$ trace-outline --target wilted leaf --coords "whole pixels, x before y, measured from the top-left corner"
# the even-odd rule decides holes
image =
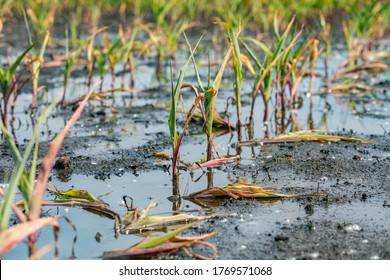
[[[226,164],[237,162],[240,158],[239,154],[235,156],[224,156],[219,158],[204,162],[200,163],[193,163],[189,168],[190,171],[192,171],[196,170],[200,168],[201,169],[211,167],[217,167]]]
[[[240,142],[236,145],[243,146],[250,146],[268,144],[283,143],[298,142],[305,141],[326,143],[327,142],[337,142],[342,141],[353,142],[357,142],[366,144],[370,142],[363,139],[357,138],[340,136],[336,136],[325,134],[319,133],[322,131],[310,130],[305,131],[299,131],[290,133],[282,134],[278,136],[271,138],[262,138],[254,139],[247,141]]]
[[[155,157],[162,160],[170,160],[170,156],[162,152],[152,152],[151,156]]]
[[[337,95],[344,94],[359,94],[368,92],[378,90],[378,89],[368,86],[364,84],[358,83],[355,83],[351,84],[342,84],[336,85],[331,88],[329,92],[332,94],[339,94]]]
[[[151,202],[147,208],[139,218],[135,215],[133,215],[133,210],[131,216],[130,214],[130,218],[133,218],[133,221],[124,225],[125,226],[121,229],[121,233],[128,234],[144,232],[151,231],[166,231],[175,227],[179,226],[184,223],[194,222],[210,218],[211,216],[199,216],[183,214],[180,214],[168,216],[148,216],[149,211],[157,206],[157,202]]]
[[[378,62],[373,62],[371,63],[360,65],[351,69],[347,69],[344,73],[346,74],[357,73],[362,71],[375,72],[373,73],[381,72],[386,70],[388,66],[384,63]]]
[[[0,233],[0,255],[7,253],[9,251],[21,241],[23,240],[40,229],[51,225],[58,230],[58,224],[57,219],[58,221],[59,215],[54,217],[50,217],[42,218],[32,221],[25,222],[20,224],[18,224],[5,230]]]
[[[251,198],[255,199],[262,198],[288,198],[304,196],[319,196],[319,193],[303,194],[286,194],[274,193],[273,190],[275,188],[266,187],[262,187],[242,182],[238,182],[233,184],[230,184],[224,187],[214,187],[190,194],[187,198],[192,199],[198,199],[221,198],[231,198],[235,199],[242,198]]]
[[[150,258],[157,255],[161,253],[173,253],[181,249],[197,244],[202,244],[211,247],[214,251],[214,258],[217,254],[215,247],[210,244],[203,241],[206,238],[208,238],[216,234],[216,232],[195,237],[178,237],[177,235],[180,233],[196,224],[197,223],[192,223],[165,234],[156,236],[148,237],[144,239],[140,242],[129,248],[124,250],[119,250],[107,252],[104,252],[101,257],[104,259],[118,259],[145,258]]]
[[[58,202],[74,202],[89,203],[91,202],[102,203],[102,201],[96,198],[86,190],[72,190],[72,189],[65,191],[59,191],[48,189],[48,191],[58,196],[59,197],[53,201]]]

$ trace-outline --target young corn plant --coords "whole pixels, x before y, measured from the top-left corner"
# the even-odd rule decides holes
[[[48,1],[43,1],[27,0],[25,3],[27,7],[26,12],[32,22],[32,26],[34,30],[38,36],[44,36],[45,33],[51,31],[54,25],[54,21],[56,18],[56,12],[58,5],[58,0]]]
[[[0,87],[2,94],[2,103],[1,118],[4,125],[6,128],[8,125],[8,105],[10,98],[12,94],[17,95],[17,87],[23,73],[27,70],[29,65],[24,66],[24,68],[16,75],[16,71],[20,64],[27,54],[33,47],[33,45],[31,45],[10,65],[9,69],[6,69],[0,66]]]
[[[235,80],[234,87],[236,105],[237,117],[237,124],[236,126],[238,131],[240,131],[241,123],[241,98],[242,88],[244,77],[244,72],[242,58],[239,43],[238,37],[241,32],[241,23],[238,23],[238,27],[232,22],[224,22],[223,24],[227,32],[230,44],[232,47],[232,56],[234,72],[234,76]]]
[[[199,90],[201,96],[203,100],[203,107],[205,111],[206,123],[205,127],[205,131],[207,136],[207,150],[206,161],[211,161],[213,158],[213,153],[214,141],[213,131],[215,120],[216,114],[216,102],[222,79],[226,66],[230,58],[233,49],[233,45],[230,45],[219,67],[219,69],[212,83],[210,85],[210,75],[209,78],[209,82],[206,88],[203,86],[195,59],[193,50],[187,41],[191,54],[191,59],[196,73]]]
[[[185,73],[192,58],[192,56],[190,56],[181,68],[179,74],[177,81],[175,85],[173,83],[173,76],[172,79],[171,108],[169,117],[168,122],[171,138],[172,148],[173,153],[172,158],[172,174],[173,182],[177,181],[177,174],[178,164],[180,161],[180,146],[186,130],[192,117],[195,112],[196,107],[200,106],[200,108],[204,116],[204,110],[201,104],[200,105],[201,97],[196,88],[188,84],[185,84],[184,81]],[[195,102],[187,119],[182,132],[179,137],[177,128],[176,117],[178,111],[178,107],[179,99],[181,94],[181,90],[186,87],[191,88],[194,92],[196,96]],[[200,41],[199,39],[198,45]]]
[[[266,46],[263,42],[253,39],[254,38],[243,37],[241,41],[248,52],[249,56],[253,59],[258,69],[255,78],[252,94],[252,98],[251,109],[249,118],[250,122],[250,126],[253,125],[253,118],[256,99],[260,91],[264,103],[265,109],[263,121],[268,120],[268,105],[271,95],[271,91],[275,80],[278,75],[278,72],[282,69],[281,65],[282,61],[293,47],[299,37],[301,32],[297,33],[286,45],[286,41],[289,35],[294,19],[292,19],[286,28],[285,32],[281,35],[279,34],[276,19],[274,24],[276,44],[273,50]],[[257,46],[264,52],[265,57],[263,63],[255,56],[254,52],[244,41],[249,41]]]
[[[38,85],[39,87],[39,82],[40,70],[44,61],[44,54],[50,37],[50,33],[46,32],[43,40],[38,54],[36,53],[35,46],[31,49],[29,58],[31,62],[30,63],[30,68],[32,84],[32,94],[33,94],[31,106],[34,111],[37,97],[39,90]],[[23,10],[24,19],[30,43],[30,45],[33,45],[32,35],[26,13]]]
[[[69,130],[80,116],[85,105],[89,97],[93,93],[91,91],[80,105],[64,128],[51,143],[47,152],[41,164],[40,170],[36,178],[36,174],[38,163],[38,152],[40,129],[49,115],[56,105],[56,103],[51,104],[48,109],[43,112],[39,118],[31,139],[28,143],[22,156],[14,141],[1,120],[0,127],[7,140],[15,162],[15,167],[11,177],[9,186],[4,193],[1,189],[0,194],[3,198],[0,208],[0,255],[4,255],[11,250],[20,242],[26,238],[28,238],[29,256],[36,256],[37,248],[37,231],[47,226],[53,226],[56,240],[58,239],[58,234],[59,226],[57,220],[61,217],[59,216],[44,218],[40,217],[43,198],[52,167],[55,159]],[[20,223],[10,227],[9,225],[12,211],[15,213]],[[18,203],[14,202],[18,188],[22,194],[23,200]],[[27,172],[27,160],[31,158],[30,170]],[[24,213],[19,209],[20,205],[24,208]],[[58,256],[58,245],[54,256]]]
[[[65,57],[65,68],[64,73],[63,92],[61,102],[61,107],[64,107],[66,103],[66,95],[68,83],[71,74],[77,65],[78,65],[82,62],[80,58],[81,54],[84,49],[88,49],[88,54],[92,53],[91,49],[95,36],[107,28],[104,27],[99,29],[92,33],[89,37],[84,40],[78,40],[77,42],[77,46],[70,50],[70,40],[68,34],[68,29],[65,30],[66,34]],[[91,72],[94,69],[92,68]],[[76,44],[76,42],[72,43]]]

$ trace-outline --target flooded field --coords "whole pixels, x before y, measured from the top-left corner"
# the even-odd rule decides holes
[[[288,93],[274,93],[266,104],[259,95],[252,111],[254,80],[249,70],[245,70],[240,98],[241,126],[236,126],[235,72],[233,58],[225,63],[215,107],[230,124],[230,128],[214,128],[213,159],[231,157],[235,159],[211,166],[188,165],[208,155],[206,120],[185,124],[195,97],[190,88],[183,88],[176,119],[178,134],[185,130],[180,149],[180,166],[176,180],[172,181],[172,138],[169,124],[172,90],[178,81],[179,69],[189,61],[189,51],[183,36],[179,38],[181,49],[176,53],[176,61],[168,60],[162,64],[163,80],[157,80],[155,69],[158,56],[137,59],[133,73],[118,64],[114,69],[114,75],[106,73],[100,88],[107,91],[91,99],[61,145],[48,181],[48,190],[44,194],[40,217],[64,216],[68,219],[59,219],[58,258],[94,259],[107,258],[109,252],[128,248],[144,239],[148,232],[126,232],[123,216],[136,208],[140,213],[155,201],[158,205],[148,214],[166,216],[184,214],[208,217],[182,233],[183,236],[197,236],[214,232],[219,233],[206,239],[217,251],[217,259],[390,259],[390,118],[390,82],[389,57],[381,58],[382,70],[373,74],[368,70],[352,72],[346,79],[354,79],[352,83],[329,83],[329,77],[338,72],[350,53],[337,36],[325,67],[325,53],[321,52],[312,71],[300,76],[294,103],[289,104],[294,85],[290,84]],[[8,131],[21,151],[25,150],[41,115],[51,102],[61,99],[65,89],[67,106],[56,106],[44,123],[39,133],[38,164],[42,163],[52,140],[61,132],[92,85],[101,78],[96,71],[89,78],[85,73],[88,64],[76,66],[65,84],[63,67],[52,65],[42,67],[39,78],[44,89],[37,97],[37,108],[31,112],[31,85],[27,82],[18,96],[15,107],[8,114]],[[196,64],[188,66],[183,82],[198,87],[199,78],[207,84],[209,70],[211,81],[217,74],[230,46],[225,42],[218,53],[205,34],[205,44],[196,55]],[[222,187],[238,183],[271,188],[272,193],[300,196],[255,199],[238,197],[195,199],[190,195],[212,187]],[[285,133],[305,130],[326,132],[330,135],[360,140],[336,141],[266,141]],[[3,131],[0,146],[0,186],[5,191],[9,188],[15,162]],[[17,45],[21,38],[12,33],[19,25],[15,24],[3,30],[0,64],[5,66],[10,56],[13,60],[26,49]],[[111,212],[88,208],[80,199],[61,205],[55,191],[85,190]],[[37,248],[47,248],[41,259],[52,259],[55,254],[55,238],[51,229],[47,228],[38,232]],[[28,244],[21,242],[4,255],[2,259],[25,259],[29,257]],[[181,251],[173,254],[154,254],[153,258],[170,259],[190,259],[194,257]],[[198,244],[189,250],[205,257],[213,257],[212,247]],[[388,53],[390,41],[386,38],[380,41],[379,51]],[[202,33],[192,32],[188,39],[193,47]],[[18,217],[12,213],[10,225],[18,224]],[[23,199],[23,194],[18,190],[15,201]],[[59,54],[64,49],[57,43],[55,51]],[[116,33],[107,33],[110,38],[115,38]],[[128,206],[131,197],[134,208]],[[161,232],[170,232],[169,228],[164,228]],[[61,165],[59,158],[67,162]],[[342,84],[342,90],[335,91]]]

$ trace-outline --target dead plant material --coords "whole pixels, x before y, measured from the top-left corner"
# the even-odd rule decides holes
[[[179,228],[171,232],[161,235],[147,237],[133,246],[127,249],[104,252],[101,258],[106,259],[146,259],[155,257],[162,253],[171,254],[176,252],[181,249],[191,257],[196,257],[202,259],[215,259],[218,253],[217,248],[212,244],[203,240],[209,238],[217,234],[218,233],[214,232],[194,237],[182,237],[176,236],[180,233],[196,224],[196,222]],[[197,245],[203,245],[212,249],[213,253],[212,257],[208,258],[198,254],[191,253],[188,248]]]
[[[187,168],[191,171],[197,170],[197,169],[212,168],[220,166],[227,164],[236,163],[239,159],[240,161],[240,156],[238,155],[234,155],[236,156],[225,156],[221,157],[208,161],[200,163],[201,162],[196,162],[194,163],[190,166]]]
[[[361,83],[353,83],[351,84],[342,84],[336,85],[330,88],[328,92],[329,92],[334,95],[351,95],[366,94],[364,93],[375,91],[379,89],[375,88],[374,88]]]
[[[211,215],[207,216],[199,216],[183,214],[179,214],[167,216],[154,216],[148,215],[149,211],[157,206],[157,202],[151,202],[140,217],[138,213],[138,209],[134,208],[129,211],[122,220],[123,228],[119,231],[123,234],[127,234],[142,233],[156,231],[166,231],[174,229],[179,227],[186,223],[194,222],[203,220],[208,219],[212,217]]]
[[[350,142],[357,142],[365,144],[369,143],[369,141],[363,139],[351,137],[337,136],[332,135],[324,134],[324,131],[316,130],[308,130],[304,131],[300,131],[289,133],[282,134],[278,136],[271,138],[262,138],[254,139],[237,143],[238,146],[253,146],[267,144],[287,143],[307,141],[308,142],[318,142],[322,143],[343,141]]]
[[[197,192],[191,194],[186,198],[198,200],[216,198],[230,198],[234,199],[245,198],[253,199],[274,198],[289,198],[305,196],[320,196],[320,193],[298,194],[285,194],[275,193],[272,191],[276,188],[268,187],[262,187],[255,185],[243,182],[239,182],[232,184],[230,184],[224,187],[214,187]]]

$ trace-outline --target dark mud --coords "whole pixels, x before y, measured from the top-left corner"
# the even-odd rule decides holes
[[[276,145],[264,147],[254,161],[254,165],[244,166],[240,165],[228,171],[250,178],[259,185],[301,186],[305,191],[318,189],[323,195],[319,197],[305,197],[267,202],[258,201],[229,201],[214,210],[225,216],[204,223],[192,232],[197,234],[215,231],[221,233],[209,240],[218,246],[220,259],[390,259],[390,253],[390,154],[389,135],[386,136],[361,136],[371,142],[366,145],[340,142],[331,144],[305,143]],[[282,187],[284,192],[292,192],[297,190]],[[206,250],[198,249],[201,254],[211,254]]]
[[[267,145],[253,148],[253,159],[244,161],[237,165],[229,165],[219,168],[219,172],[233,175],[237,179],[245,178],[258,185],[277,187],[279,192],[288,193],[310,193],[319,191],[322,195],[318,197],[305,197],[274,200],[227,200],[210,207],[219,217],[208,220],[189,230],[186,234],[195,235],[216,231],[220,233],[209,240],[219,249],[218,259],[390,259],[390,154],[389,135],[379,136],[351,135],[369,140],[370,144],[364,144],[341,142],[329,144],[313,143],[300,143]],[[66,139],[60,153],[70,158],[72,164],[63,170],[53,170],[58,178],[65,180],[73,174],[93,175],[96,180],[105,180],[113,176],[121,176],[125,173],[148,173],[152,175],[154,170],[163,170],[168,172],[170,166],[169,162],[161,162],[150,156],[152,152],[169,148],[169,138],[167,134],[161,132],[150,135],[152,139],[139,146],[127,149],[119,148],[89,156],[85,154],[85,148],[91,145],[104,146],[113,141],[120,141],[122,137],[109,136],[81,137],[73,136]],[[12,166],[8,150],[2,145],[0,163],[3,172]],[[189,256],[179,253],[161,258],[185,259]],[[193,248],[196,252],[206,255],[210,254],[209,249]],[[251,146],[242,148],[252,150]]]

